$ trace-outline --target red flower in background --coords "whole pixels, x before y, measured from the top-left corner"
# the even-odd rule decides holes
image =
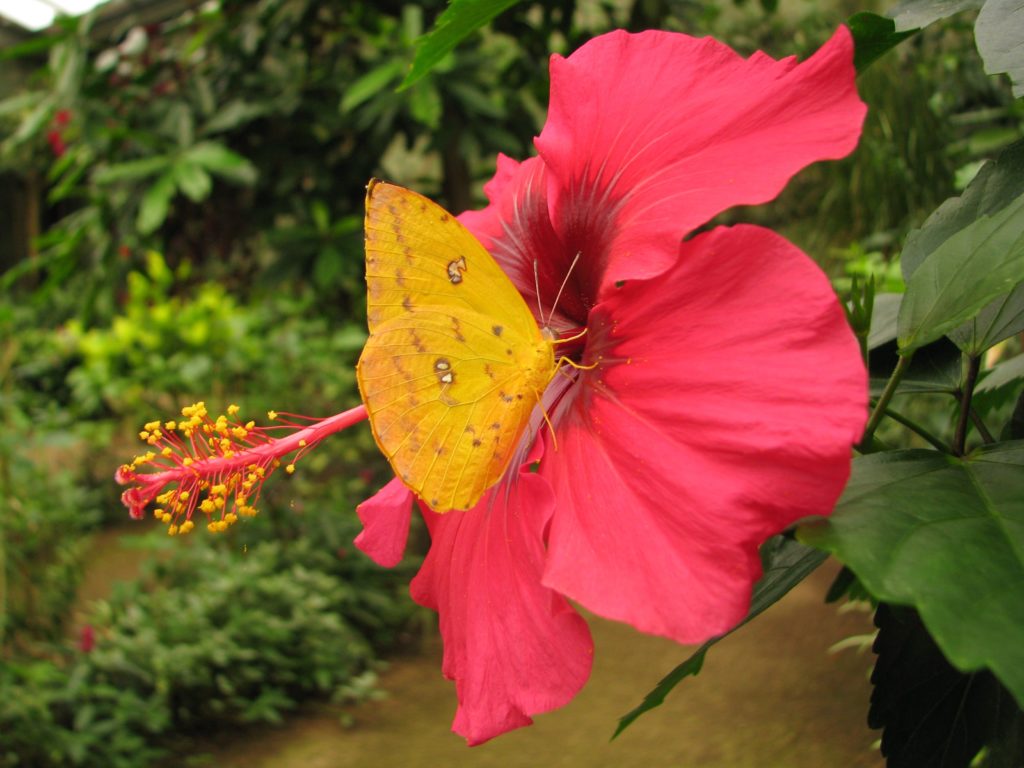
[[[803,516],[829,513],[848,477],[850,453],[866,418],[866,376],[855,340],[826,278],[800,250],[769,230],[744,225],[691,234],[726,207],[769,201],[804,165],[849,154],[858,139],[865,108],[855,93],[851,35],[842,29],[806,63],[756,54],[746,60],[717,41],[664,32],[613,33],[594,39],[567,58],[552,57],[550,117],[536,143],[540,155],[520,163],[500,157],[497,174],[487,187],[489,207],[459,217],[495,257],[545,324],[562,333],[587,329],[574,356],[581,368],[563,368],[543,396],[555,436],[538,420],[513,469],[472,511],[439,515],[423,508],[433,544],[412,589],[415,600],[438,611],[445,644],[443,673],[456,682],[459,704],[453,728],[471,743],[482,742],[569,701],[588,677],[593,647],[585,623],[568,602],[684,643],[700,643],[733,627],[748,610],[752,584],[761,575],[758,546]],[[379,563],[393,565],[404,550],[412,496],[395,480],[358,510],[366,528],[356,543]]]

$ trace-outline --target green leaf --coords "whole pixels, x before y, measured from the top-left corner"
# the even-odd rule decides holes
[[[992,445],[961,459],[931,451],[913,450],[873,454],[855,459],[851,481],[830,519],[802,526],[797,532],[800,540],[832,552],[855,573],[866,588],[881,601],[914,607],[949,661],[964,673],[989,668],[1020,702],[1024,702],[1024,489],[1024,440]]]
[[[171,163],[170,158],[164,155],[159,155],[111,165],[101,168],[94,174],[92,180],[99,184],[107,184],[127,180],[135,180],[153,176],[166,171]]]
[[[1005,73],[1010,76],[1014,96],[1018,98],[1024,95],[1024,0],[986,0],[979,13],[974,28],[977,47],[983,59],[986,72],[990,74]]]
[[[1024,377],[1024,353],[1008,360],[1003,361],[996,365],[982,380],[976,387],[975,392],[985,392],[998,389]]]
[[[663,678],[645,697],[639,705],[621,717],[612,738],[615,738],[644,713],[661,705],[670,691],[686,677],[697,675],[701,670],[707,651],[715,644],[750,621],[779,600],[826,560],[826,555],[782,536],[777,536],[769,540],[762,548],[762,559],[764,563],[764,574],[754,587],[750,609],[745,619],[727,633],[706,642],[700,648]]]
[[[1011,291],[1024,280],[1024,195],[1020,195],[996,214],[982,216],[947,239],[933,251],[913,273],[909,280],[899,316],[899,345],[902,351],[911,351],[937,338],[976,316],[989,302]]]
[[[921,228],[910,232],[900,260],[904,276],[907,281],[927,257],[951,237],[983,216],[995,214],[1024,193],[1024,141],[1019,141],[1006,149],[980,169],[961,196],[948,199],[931,215]],[[996,299],[965,325],[950,331],[950,338],[966,353],[976,355],[1002,340],[1024,329],[1024,285]]]
[[[212,182],[208,173],[198,164],[182,159],[173,166],[172,171],[177,187],[193,202],[200,202],[208,196],[212,187]]]
[[[398,60],[392,60],[373,69],[353,82],[345,91],[340,106],[341,113],[348,113],[363,103],[372,98],[385,88],[394,80],[400,77],[403,66],[402,62]]]
[[[980,8],[984,0],[903,0],[894,8],[887,12],[887,15],[894,19],[897,30],[919,29],[939,20],[950,16],[965,10]]]
[[[883,729],[881,750],[890,768],[967,768],[984,745],[999,740],[1005,731],[1014,729],[1013,715],[1019,711],[1008,693],[989,672],[961,673],[949,664],[913,610],[881,604],[876,611],[875,622],[879,629],[874,645],[877,660],[871,678],[874,686],[868,718],[869,727]]]
[[[172,169],[168,169],[152,186],[147,189],[141,200],[136,221],[136,226],[140,234],[150,234],[163,224],[176,188],[174,176]]]
[[[449,5],[437,20],[433,29],[418,41],[415,57],[411,68],[399,89],[407,88],[422,78],[446,55],[453,50],[458,43],[510,7],[516,4],[520,0],[450,0]]]
[[[271,111],[270,105],[264,104],[252,103],[237,99],[228,102],[219,108],[215,114],[201,127],[200,132],[206,135],[234,129],[251,121]]]
[[[878,293],[875,297],[873,306],[870,331],[868,337],[868,348],[873,349],[895,340],[897,336],[897,321],[900,305],[904,295],[900,293]]]
[[[218,142],[206,141],[195,144],[182,154],[182,159],[197,164],[206,170],[233,182],[245,185],[250,185],[255,182],[257,175],[257,170],[247,159],[228,149]]]
[[[885,53],[908,37],[916,33],[915,29],[897,32],[893,20],[868,12],[861,12],[851,16],[846,22],[853,36],[855,46],[854,63],[856,71],[860,73]]]

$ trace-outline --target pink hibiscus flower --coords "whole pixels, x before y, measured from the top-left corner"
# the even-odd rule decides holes
[[[438,611],[444,643],[443,673],[455,681],[459,704],[453,728],[473,745],[530,722],[532,715],[566,704],[588,678],[593,650],[588,628],[568,599],[600,615],[685,643],[700,643],[731,628],[746,615],[753,583],[761,576],[758,545],[802,517],[829,514],[848,477],[851,448],[866,421],[867,381],[856,342],[826,278],[800,250],[769,230],[745,225],[692,233],[729,206],[770,201],[794,173],[813,161],[843,157],[856,146],[865,110],[855,91],[851,34],[844,28],[805,63],[758,54],[746,59],[714,40],[660,32],[604,34],[566,58],[551,58],[551,108],[534,157],[520,163],[500,157],[486,209],[459,218],[485,244],[544,323],[565,335],[587,329],[571,354],[582,368],[563,368],[543,396],[554,434],[538,418],[516,464],[473,510],[439,515],[420,505],[433,543],[412,588],[415,600]],[[408,529],[412,495],[396,480],[358,510],[366,528],[355,543],[382,565],[400,560]]]

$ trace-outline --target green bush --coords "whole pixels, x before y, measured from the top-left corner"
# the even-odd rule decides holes
[[[189,546],[179,546],[168,561],[152,562],[144,579],[124,585],[110,600],[97,603],[93,618],[94,647],[76,653],[64,664],[46,661],[4,667],[0,676],[0,766],[144,766],[172,745],[174,737],[241,723],[276,723],[303,699],[314,695],[338,701],[358,700],[372,693],[374,660],[382,642],[393,642],[413,614],[411,603],[398,586],[408,574],[382,575],[368,583],[345,578],[347,560],[303,541],[262,543],[243,550],[216,546],[198,538]]]

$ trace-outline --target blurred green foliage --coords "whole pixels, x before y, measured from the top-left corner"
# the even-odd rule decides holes
[[[4,554],[0,696],[0,765],[148,765],[172,734],[242,722],[273,722],[306,695],[365,696],[374,654],[400,640],[410,614],[405,571],[381,571],[351,549],[356,505],[389,477],[367,430],[352,431],[303,458],[299,473],[266,486],[260,517],[234,529],[229,544],[194,541],[95,609],[93,650],[74,652],[67,628],[89,529],[125,515],[110,477],[115,466],[138,450],[123,437],[195,400],[237,402],[253,416],[274,408],[327,416],[357,403],[353,366],[365,336],[361,224],[365,183],[375,174],[418,189],[457,211],[479,204],[497,152],[525,158],[544,120],[548,60],[613,27],[667,29],[718,36],[745,54],[807,55],[860,4],[667,0],[519,3],[461,43],[410,89],[396,93],[413,58],[413,44],[445,7],[444,1],[323,4],[308,0],[220,0],[163,22],[100,35],[91,18],[67,22],[26,60],[39,68],[18,93],[0,94],[0,168],[39,194],[28,230],[37,234],[25,260],[0,256],[0,542]],[[958,19],[921,33],[871,66],[858,82],[870,110],[860,148],[849,159],[809,169],[772,205],[723,215],[779,227],[827,267],[841,293],[871,277],[880,291],[900,291],[897,245],[939,202],[966,185],[982,160],[1023,134],[1021,103],[981,68],[967,21]],[[1001,389],[980,405],[1002,415],[1014,403]]]
[[[122,585],[111,599],[96,603],[89,628],[90,640],[59,663],[44,659],[0,665],[0,766],[147,766],[154,758],[187,744],[187,736],[242,723],[276,723],[302,699],[316,694],[340,702],[360,700],[374,692],[374,654],[394,645],[411,616],[410,603],[395,600],[396,580],[389,576],[365,577],[367,568],[340,553],[328,553],[308,541],[268,542],[241,549],[212,546],[208,539],[177,547],[169,560],[151,562],[143,580]]]

